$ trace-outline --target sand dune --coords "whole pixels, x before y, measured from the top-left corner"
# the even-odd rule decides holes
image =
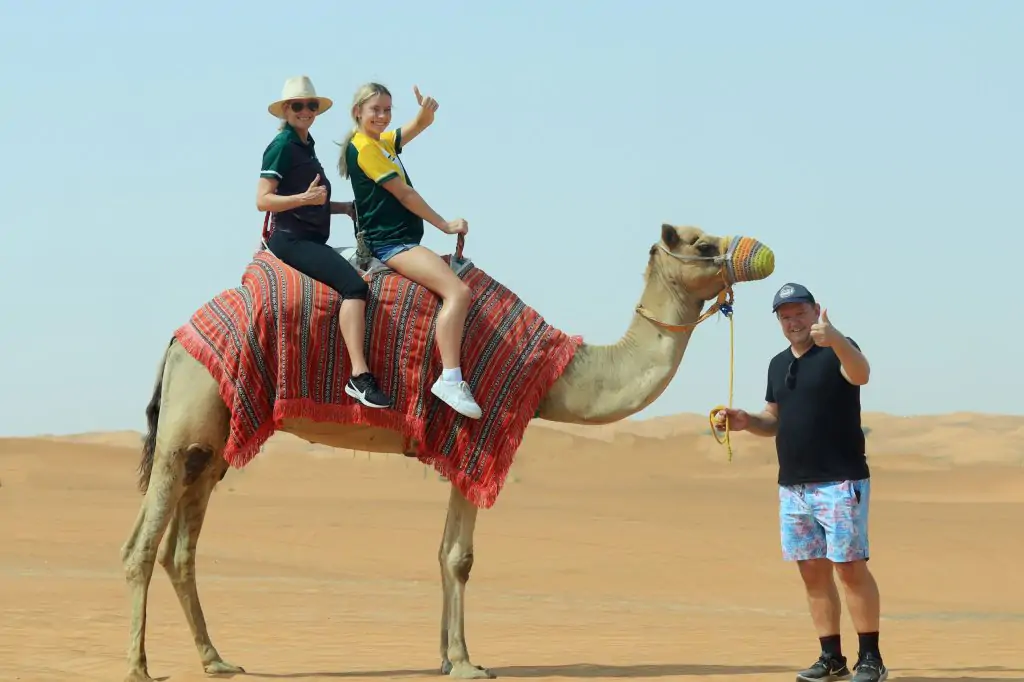
[[[867,430],[869,455],[881,464],[890,465],[892,456],[915,455],[952,465],[969,465],[986,462],[1024,466],[1024,416],[957,413],[933,416],[900,416],[869,412],[864,415],[863,422]],[[627,446],[638,442],[655,443],[662,441],[694,449],[703,454],[717,454],[721,448],[710,435],[707,415],[687,413],[663,417],[625,420],[611,424],[591,426],[559,423],[535,420],[528,431],[530,437],[552,447],[558,445],[565,447],[598,441]],[[83,443],[117,447],[137,448],[142,441],[142,432],[127,431],[97,432],[61,436],[45,435],[38,439],[66,443]],[[278,433],[266,445],[266,452],[336,453],[335,449],[305,442],[289,434]],[[762,460],[766,454],[775,457],[772,442],[742,433],[734,433],[732,437],[735,453]]]
[[[467,592],[467,634],[474,659],[508,678],[640,677],[697,680],[793,680],[793,670],[811,661],[816,645],[795,571],[778,558],[773,444],[744,434],[734,434],[734,461],[708,434],[704,415],[680,415],[587,429],[537,422],[530,427],[502,496],[477,524],[476,562]],[[227,659],[244,665],[253,679],[315,680],[434,676],[440,599],[436,555],[448,489],[431,470],[408,458],[335,450],[278,433],[247,469],[231,472],[215,494],[199,549],[199,585],[213,640]],[[873,567],[884,595],[883,646],[897,680],[1024,679],[1019,653],[1024,634],[1024,597],[1015,542],[1024,516],[1023,417],[961,414],[932,417],[865,415],[874,476]],[[0,440],[0,680],[120,680],[125,672],[129,602],[117,555],[142,501],[134,483],[141,434],[129,431]],[[153,578],[147,644],[151,674],[175,682],[204,678],[174,591],[159,567]],[[847,618],[847,648],[856,648]]]

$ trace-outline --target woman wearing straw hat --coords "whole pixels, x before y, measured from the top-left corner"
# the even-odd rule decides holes
[[[337,291],[342,298],[339,323],[351,364],[351,377],[345,388],[346,393],[368,407],[381,408],[389,406],[390,398],[380,390],[374,376],[369,370],[363,348],[365,329],[365,301],[369,287],[351,264],[327,244],[332,213],[353,216],[352,203],[331,201],[331,185],[315,152],[315,143],[309,131],[317,116],[331,108],[333,101],[317,95],[310,79],[304,75],[286,80],[280,99],[268,105],[269,112],[282,121],[279,132],[264,150],[255,206],[271,217],[271,231],[266,246],[279,259],[297,270]]]

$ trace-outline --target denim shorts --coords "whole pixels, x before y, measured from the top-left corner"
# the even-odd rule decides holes
[[[411,249],[419,245],[415,243],[400,243],[398,244],[387,244],[379,246],[371,246],[372,255],[384,264],[392,257],[397,254]]]
[[[784,559],[790,561],[826,558],[834,562],[849,562],[869,558],[868,526],[868,514],[870,499],[870,479],[821,483],[779,486],[781,544]]]

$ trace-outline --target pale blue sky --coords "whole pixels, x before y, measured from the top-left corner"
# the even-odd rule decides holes
[[[773,291],[788,279],[805,283],[820,297],[835,325],[860,343],[875,367],[864,409],[913,414],[964,410],[1024,413],[1019,350],[1024,324],[1015,277],[1022,267],[1024,2],[781,2],[556,1],[351,3],[347,2],[39,2],[0,3],[0,75],[4,93],[0,195],[6,243],[0,254],[6,309],[1,327],[0,436],[141,427],[159,357],[173,330],[215,293],[237,284],[257,242],[263,219],[253,202],[260,157],[277,124],[265,110],[289,75],[305,73],[337,104],[312,129],[340,200],[351,196],[334,167],[337,141],[348,127],[347,103],[360,82],[379,79],[394,91],[397,123],[414,114],[413,83],[441,102],[435,126],[407,150],[404,160],[423,195],[445,215],[469,220],[468,254],[563,330],[602,344],[623,333],[639,295],[646,254],[664,221],[759,237],[775,249],[778,269],[771,279],[736,289],[736,404],[756,408],[762,404],[766,363],[785,343],[769,308]],[[723,319],[702,324],[671,387],[643,416],[705,410],[727,399],[728,323]],[[351,222],[336,217],[332,245],[352,244]],[[425,244],[449,252],[455,241],[430,228]]]

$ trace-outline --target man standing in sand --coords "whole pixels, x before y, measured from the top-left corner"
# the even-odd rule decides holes
[[[859,649],[853,682],[880,682],[889,676],[879,650],[880,591],[869,569],[868,515],[870,496],[870,475],[865,453],[865,439],[861,424],[860,387],[868,383],[870,368],[858,345],[835,328],[805,286],[788,282],[777,291],[772,308],[790,345],[769,361],[765,411],[755,414],[735,409],[720,410],[715,417],[716,427],[724,428],[727,415],[730,429],[775,438],[778,458],[781,540],[784,559],[797,562],[806,590],[810,613],[820,639],[821,655],[814,665],[796,674],[799,681],[844,679],[851,674],[840,644],[841,603],[832,572],[838,574],[859,639]]]

